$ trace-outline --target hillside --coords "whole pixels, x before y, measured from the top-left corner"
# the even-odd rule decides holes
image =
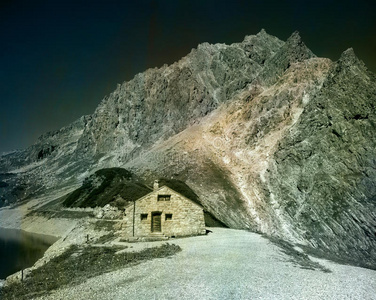
[[[376,183],[376,78],[356,56],[352,49],[346,50],[337,62],[314,56],[296,32],[285,42],[262,31],[256,35],[248,36],[241,42],[230,45],[220,44],[201,44],[178,62],[138,74],[131,81],[119,84],[115,91],[103,99],[94,113],[84,117],[58,131],[45,134],[31,147],[0,157],[0,199],[4,205],[29,200],[41,195],[52,200],[56,191],[78,188],[86,178],[103,168],[123,167],[150,184],[156,178],[176,179],[186,183],[199,198],[205,210],[230,227],[248,229],[289,240],[311,248],[372,266],[376,265],[376,220],[375,215]]]
[[[144,184],[132,173],[122,168],[108,168],[99,170],[89,177],[85,178],[83,185],[71,193],[64,199],[63,205],[67,207],[102,207],[110,203],[119,208],[122,208],[130,202],[132,202],[152,191]]]

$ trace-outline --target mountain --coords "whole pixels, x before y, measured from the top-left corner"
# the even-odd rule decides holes
[[[102,207],[110,203],[112,203],[120,209],[123,209],[125,205],[142,197],[153,190],[149,188],[138,179],[137,176],[126,170],[121,168],[105,168],[97,171],[92,175],[84,180],[82,186],[66,196],[62,204],[67,207],[79,207],[83,208],[88,207]]]
[[[0,157],[0,199],[4,204],[17,203],[40,197],[51,200],[80,186],[83,180],[101,168],[122,167],[150,183],[160,177],[176,179],[186,183],[199,198],[206,211],[231,228],[249,229],[288,240],[324,253],[354,261],[360,261],[367,266],[376,266],[376,126],[376,78],[355,55],[352,49],[345,50],[337,62],[315,56],[305,45],[296,31],[284,42],[262,31],[256,35],[248,36],[241,42],[230,45],[220,44],[201,44],[178,62],[138,74],[130,81],[118,85],[114,92],[105,97],[91,116],[85,116],[58,131],[45,134],[31,147]]]

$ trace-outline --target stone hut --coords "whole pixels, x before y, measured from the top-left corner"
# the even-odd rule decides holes
[[[124,218],[125,224],[125,235],[128,237],[173,237],[205,234],[206,230],[205,225],[203,207],[177,192],[166,186],[159,187],[158,182],[154,181],[153,191],[146,195],[136,200],[125,208],[125,214]]]

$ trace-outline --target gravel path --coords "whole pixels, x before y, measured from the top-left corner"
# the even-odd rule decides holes
[[[89,279],[84,283],[73,287],[60,289],[44,299],[191,299],[334,299],[376,299],[376,271],[350,266],[336,264],[328,261],[315,259],[332,272],[326,273],[319,270],[311,270],[303,269],[289,261],[290,257],[281,253],[277,247],[259,235],[244,231],[218,228],[214,228],[212,233],[206,236],[178,239],[169,242],[180,245],[183,251],[170,258],[156,259],[142,263],[138,265]],[[160,242],[151,243],[157,246]]]

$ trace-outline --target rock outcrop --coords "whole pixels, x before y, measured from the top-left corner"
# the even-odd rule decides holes
[[[230,45],[204,43],[176,63],[147,71],[120,85],[100,103],[93,115],[85,117],[59,131],[42,136],[35,144],[27,149],[0,157],[0,197],[4,204],[34,198],[42,193],[53,198],[53,191],[77,188],[87,176],[102,168],[125,167],[147,182],[160,177],[177,179],[187,183],[199,197],[202,204],[214,217],[233,228],[245,228],[284,238],[335,255],[364,262],[368,266],[376,266],[376,218],[375,214],[376,192],[376,127],[376,78],[355,55],[352,49],[345,51],[337,62],[315,56],[304,44],[298,33],[294,33],[285,43],[263,31],[255,35],[246,37],[243,42]]]
[[[278,208],[286,223],[312,244],[321,248],[355,257],[362,255],[375,257],[376,219],[376,134],[376,93],[375,78],[356,57],[352,49],[344,52],[323,83],[322,87],[309,101],[296,124],[279,143],[266,177],[268,195],[264,198],[278,202]]]

